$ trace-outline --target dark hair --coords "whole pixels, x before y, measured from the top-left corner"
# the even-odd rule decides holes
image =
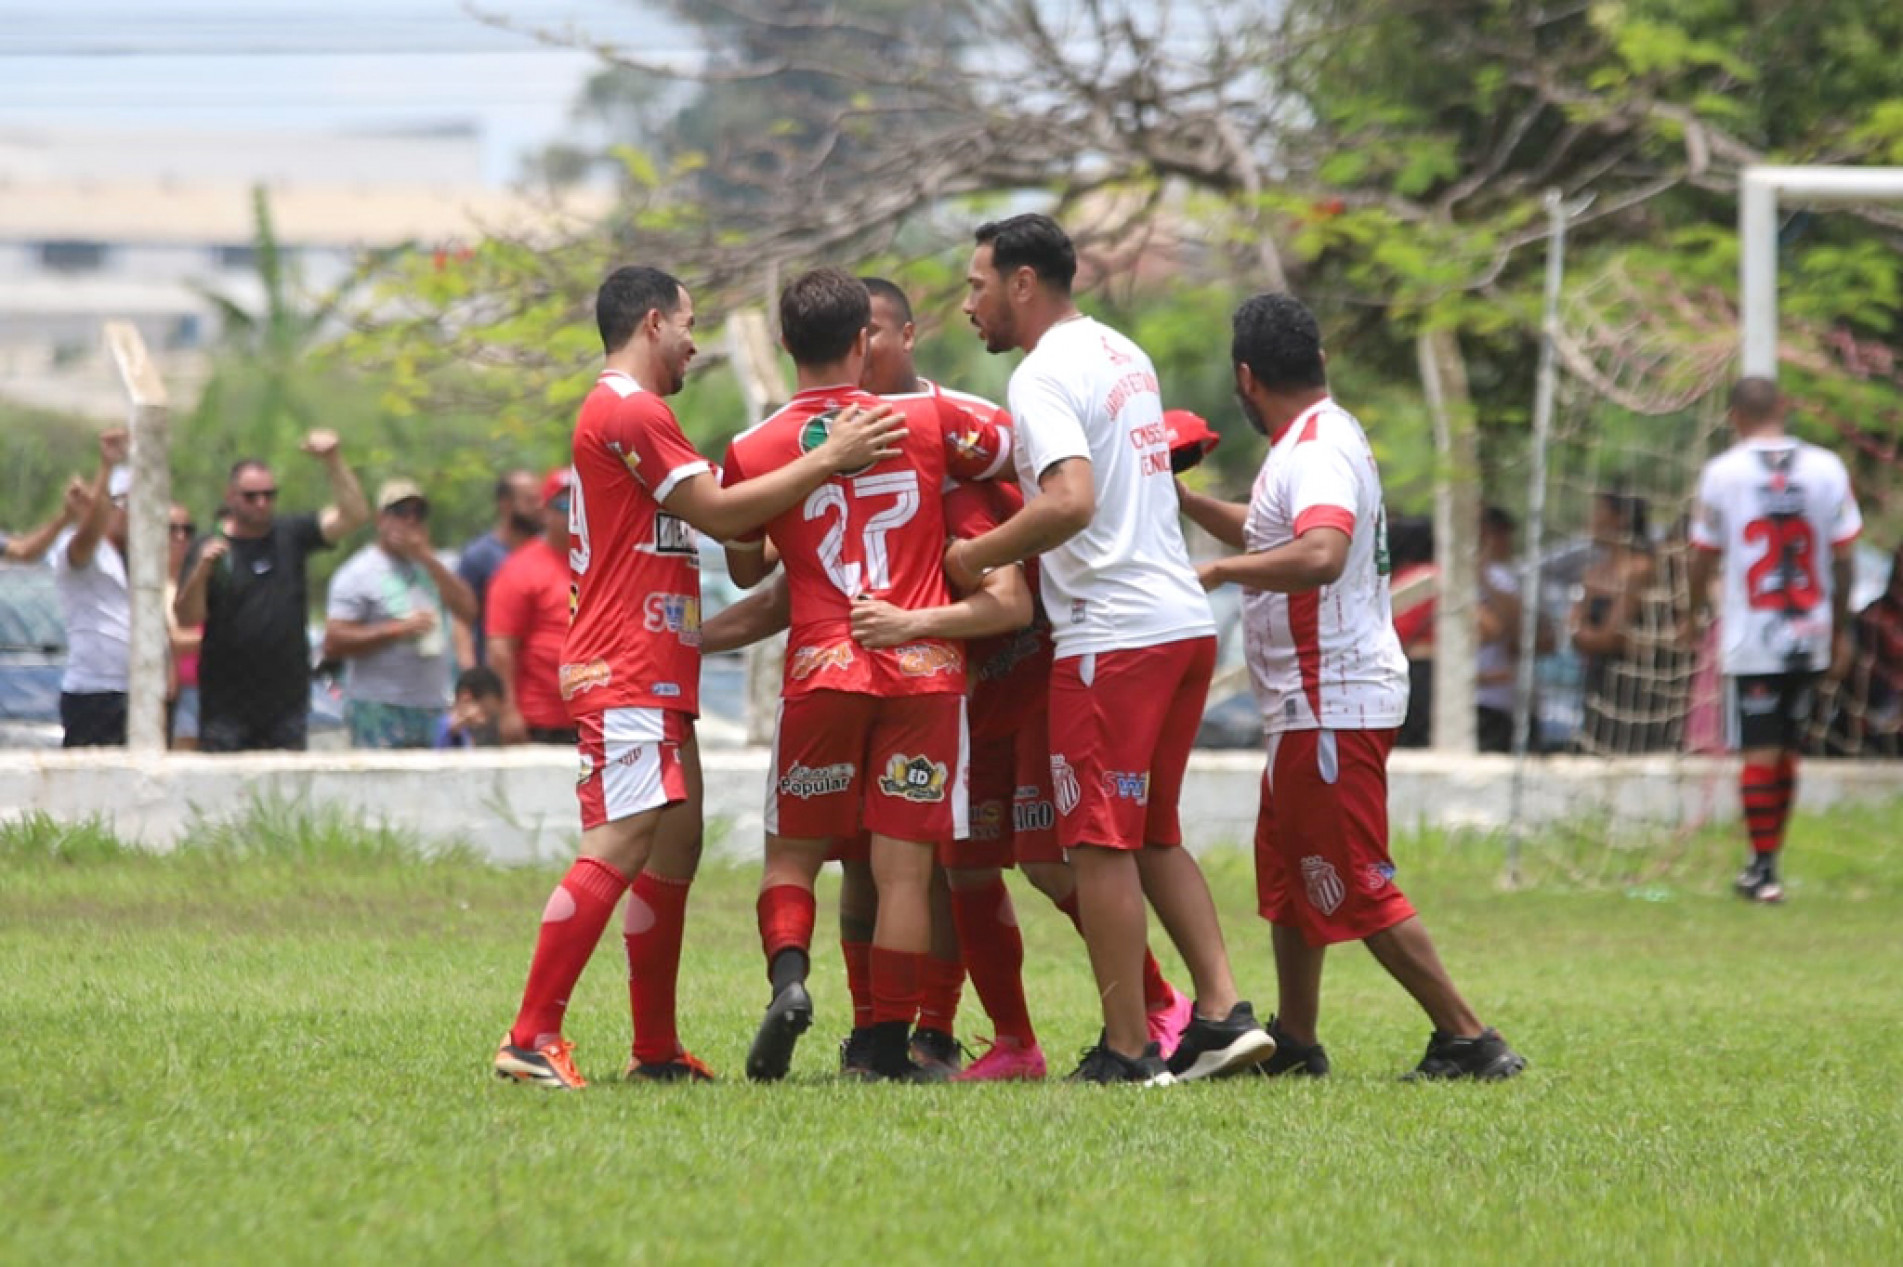
[[[1023,267],[1030,267],[1039,280],[1069,294],[1077,268],[1075,246],[1060,226],[1048,216],[1031,212],[985,223],[975,230],[975,243],[992,247],[992,267],[1003,278]]]
[[[1488,506],[1483,509],[1481,520],[1483,528],[1504,533],[1511,534],[1517,529],[1518,521],[1508,510],[1498,506]]]
[[[789,353],[798,365],[827,365],[843,358],[870,321],[870,296],[866,285],[842,270],[828,267],[812,270],[794,279],[782,291],[778,302],[782,337]]]
[[[1601,492],[1598,496],[1600,500],[1614,516],[1619,526],[1623,544],[1645,547],[1650,545],[1648,505],[1643,497],[1614,490]]]
[[[605,352],[612,354],[624,347],[651,310],[670,315],[678,309],[684,287],[676,278],[658,269],[642,266],[624,266],[611,273],[599,287],[596,302],[596,317]]]
[[[863,276],[858,279],[866,288],[870,297],[883,298],[897,310],[903,323],[910,323],[914,321],[914,315],[908,297],[902,288],[885,278],[868,276]]]
[[[1232,319],[1232,363],[1247,365],[1258,384],[1274,392],[1327,386],[1318,323],[1308,308],[1287,293],[1272,292],[1255,295],[1239,306]]]
[[[1432,520],[1428,516],[1392,515],[1387,521],[1390,562],[1396,568],[1432,562],[1435,554]]]
[[[253,457],[248,457],[239,460],[232,465],[228,474],[228,483],[234,482],[245,471],[254,469],[268,472],[270,469],[268,463],[261,459]]]
[[[1774,416],[1782,397],[1773,380],[1762,377],[1747,377],[1738,381],[1731,390],[1728,403],[1731,411],[1747,421],[1764,421]]]
[[[467,693],[478,698],[503,696],[502,682],[494,670],[485,666],[476,666],[462,671],[456,679],[454,694]]]

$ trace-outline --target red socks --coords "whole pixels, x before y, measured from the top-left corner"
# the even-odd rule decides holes
[[[781,951],[792,949],[809,952],[816,919],[816,900],[812,891],[795,885],[780,884],[763,890],[758,899],[756,909],[763,949],[769,965]]]
[[[920,960],[919,977],[920,986],[918,1027],[932,1029],[948,1034],[955,1034],[955,1020],[965,974],[963,961],[947,961],[928,955]]]
[[[994,1026],[998,1040],[1013,1042],[1024,1048],[1036,1044],[1022,985],[1023,943],[1005,881],[1000,877],[980,887],[951,890],[951,903],[959,941],[976,992]]]
[[[1143,983],[1146,1011],[1155,1012],[1170,1006],[1174,1000],[1173,991],[1163,974],[1159,963],[1146,947],[1143,970]],[[1054,905],[1070,919],[1081,936],[1083,931],[1077,896],[1074,892]]]
[[[854,1013],[853,1025],[856,1030],[872,1026],[873,1007],[870,978],[870,958],[871,946],[867,941],[841,941],[841,949],[846,969],[848,986]]]
[[[682,1050],[676,1026],[676,992],[686,905],[691,881],[662,878],[644,870],[633,883],[625,914],[624,939],[628,960],[634,1058],[642,1064],[663,1064],[673,1060]]]
[[[1793,786],[1794,765],[1787,757],[1777,765],[1747,763],[1741,769],[1740,788],[1746,826],[1754,854],[1760,857],[1777,852],[1781,844]]]
[[[571,992],[598,943],[616,904],[630,883],[616,868],[598,858],[582,857],[575,862],[551,894],[546,904],[520,1011],[511,1030],[510,1043],[519,1047],[538,1047],[559,1037]]]
[[[909,1029],[917,1018],[919,1007],[919,987],[922,961],[926,959],[924,955],[890,950],[874,945],[869,950],[869,969],[873,1024],[902,1023]]]

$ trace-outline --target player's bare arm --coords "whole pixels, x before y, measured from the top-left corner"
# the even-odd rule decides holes
[[[319,512],[319,530],[327,542],[333,543],[371,521],[371,512],[356,475],[342,458],[340,440],[334,431],[318,429],[309,433],[301,445],[302,451],[325,463],[333,501]]]
[[[1180,479],[1174,482],[1182,511],[1194,523],[1217,540],[1233,549],[1242,549],[1244,544],[1244,530],[1248,509],[1247,505],[1228,502],[1196,492],[1186,487]]]
[[[1093,465],[1087,458],[1073,457],[1052,464],[1039,477],[1040,495],[996,528],[977,537],[953,542],[946,555],[945,570],[955,588],[965,592],[976,591],[987,571],[1017,563],[1060,546],[1088,527],[1096,511]]]
[[[1680,629],[1680,639],[1683,646],[1690,649],[1696,646],[1709,611],[1711,587],[1722,558],[1719,551],[1694,546],[1689,553],[1688,584],[1688,603]]]
[[[779,563],[779,552],[770,537],[756,541],[732,541],[725,543],[725,554],[730,578],[742,589],[751,589],[773,574]]]
[[[1350,535],[1335,527],[1317,526],[1309,529],[1291,542],[1263,551],[1232,556],[1201,564],[1197,573],[1206,591],[1232,582],[1245,588],[1282,593],[1304,593],[1337,581],[1346,566],[1350,543]]]
[[[1835,682],[1842,681],[1848,674],[1854,658],[1854,640],[1850,607],[1850,596],[1855,583],[1854,541],[1845,541],[1833,546],[1831,567],[1833,576],[1832,606],[1833,636],[1831,659],[1827,671],[1828,680]]]
[[[36,562],[44,556],[61,531],[69,524],[84,518],[91,508],[90,489],[81,478],[73,477],[69,482],[58,513],[30,531],[8,540],[5,547],[5,558],[11,562]]]
[[[665,508],[704,534],[725,542],[754,530],[801,500],[828,478],[896,456],[907,432],[902,417],[896,417],[891,406],[882,404],[870,409],[847,407],[831,425],[826,441],[799,459],[777,469],[723,488],[711,474],[684,479],[664,500]]]
[[[779,576],[769,586],[728,607],[702,624],[702,654],[712,654],[737,650],[763,640],[788,628],[790,624],[790,588],[784,576]]]
[[[917,610],[907,610],[865,595],[854,600],[851,613],[853,639],[869,649],[883,649],[926,638],[968,640],[992,636],[1018,630],[1030,624],[1034,613],[1029,583],[1021,566],[1006,566],[989,571],[978,590],[950,604]]]

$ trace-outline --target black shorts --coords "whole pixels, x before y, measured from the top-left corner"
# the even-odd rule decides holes
[[[1777,749],[1794,752],[1801,748],[1812,718],[1821,673],[1806,670],[1772,674],[1727,676],[1725,680],[1726,734],[1728,747],[1734,751]]]
[[[78,693],[62,692],[60,699],[60,715],[63,727],[63,748],[107,746],[126,746],[128,695],[123,692]]]
[[[205,708],[201,696],[200,750],[211,754],[259,750],[285,750],[302,751],[307,748],[307,705],[294,707],[275,715],[218,712]]]

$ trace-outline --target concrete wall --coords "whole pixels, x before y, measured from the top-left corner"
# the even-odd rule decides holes
[[[514,749],[472,753],[346,753],[217,757],[182,755],[138,761],[121,752],[0,752],[0,820],[39,810],[65,821],[103,814],[120,834],[161,849],[176,841],[196,817],[232,817],[253,797],[274,797],[342,808],[438,839],[464,839],[493,859],[515,862],[567,857],[578,836],[573,753],[559,749]],[[1737,817],[1736,764],[1723,759],[1652,757],[1627,759],[1551,758],[1530,763],[1525,805],[1528,822],[1684,824]],[[1391,764],[1391,812],[1396,831],[1435,826],[1490,830],[1508,822],[1513,761],[1503,757],[1449,757],[1404,751]],[[1185,831],[1192,847],[1243,844],[1252,838],[1262,758],[1254,753],[1205,752],[1192,762],[1183,800]],[[710,853],[748,857],[758,851],[766,753],[750,749],[703,752]],[[1818,760],[1804,765],[1799,803],[1805,809],[1903,799],[1903,763]]]

